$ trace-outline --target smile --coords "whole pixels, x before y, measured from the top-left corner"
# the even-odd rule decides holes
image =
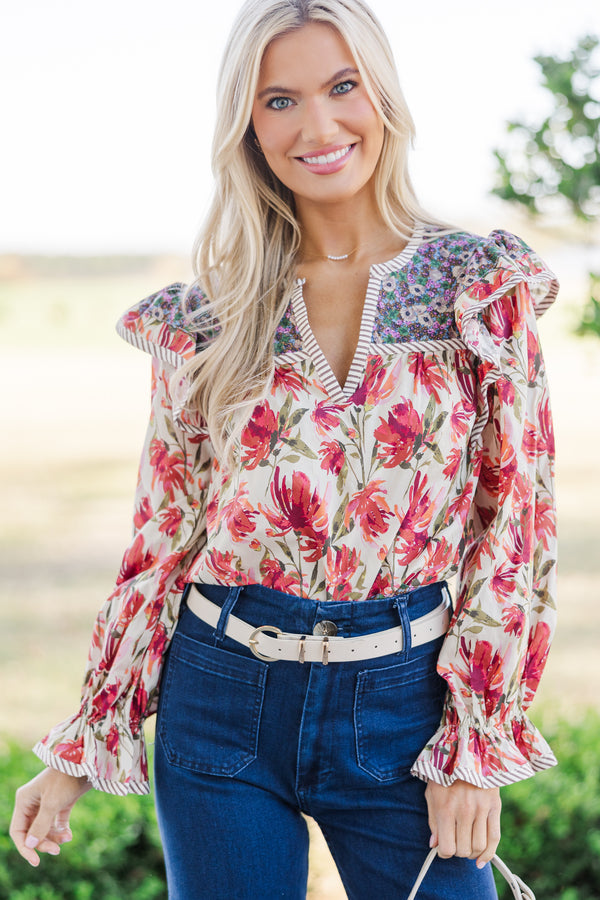
[[[353,145],[349,145],[344,148],[327,154],[314,157],[299,157],[302,161],[310,165],[323,165],[332,163],[343,158],[348,155],[351,150]]]
[[[313,156],[302,156],[296,157],[297,162],[307,171],[317,176],[326,176],[334,174],[340,171],[346,167],[356,147],[356,144],[349,144],[344,147],[340,147],[329,152]]]

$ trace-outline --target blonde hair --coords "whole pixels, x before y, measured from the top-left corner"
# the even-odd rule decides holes
[[[212,151],[212,163],[215,182],[213,201],[195,245],[195,279],[183,301],[189,324],[206,338],[201,350],[178,371],[174,390],[185,405],[200,412],[206,422],[218,459],[233,466],[242,430],[269,387],[273,372],[273,343],[276,327],[285,311],[294,286],[296,256],[301,240],[291,191],[274,176],[254,143],[251,115],[263,54],[273,39],[314,21],[334,27],[349,47],[370,96],[384,123],[383,145],[375,175],[376,198],[382,216],[389,228],[401,237],[409,240],[416,220],[433,221],[418,204],[408,173],[407,154],[414,136],[414,125],[398,82],[393,55],[380,23],[362,0],[247,0],[237,17],[225,49],[218,82],[216,126]],[[201,288],[207,302],[195,311],[187,299],[196,284]]]

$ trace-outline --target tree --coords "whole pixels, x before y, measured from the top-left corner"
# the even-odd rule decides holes
[[[507,150],[494,150],[497,163],[497,183],[492,192],[503,199],[523,206],[534,216],[556,209],[566,210],[577,220],[590,223],[600,220],[600,69],[597,64],[600,38],[588,35],[579,39],[575,48],[566,58],[540,55],[534,58],[541,70],[543,87],[550,93],[551,111],[541,122],[534,124],[517,121],[507,123],[508,143]],[[600,334],[600,274],[590,273],[590,296],[577,332]]]

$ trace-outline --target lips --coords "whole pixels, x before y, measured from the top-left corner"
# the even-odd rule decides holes
[[[354,150],[356,144],[349,144],[341,147],[333,148],[328,152],[315,155],[300,156],[296,158],[304,167],[313,172],[319,174],[330,174],[340,170],[344,166]]]
[[[321,155],[314,157],[305,156],[300,158],[306,163],[314,165],[321,165],[331,163],[348,155],[353,145],[348,145],[341,149],[333,151],[325,155]]]

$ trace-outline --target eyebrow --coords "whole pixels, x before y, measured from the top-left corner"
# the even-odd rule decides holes
[[[256,98],[259,100],[270,94],[293,95],[297,95],[298,91],[280,86],[270,86],[260,91]],[[346,67],[336,73],[320,87],[325,88],[351,75],[359,75],[359,71],[353,67]]]

